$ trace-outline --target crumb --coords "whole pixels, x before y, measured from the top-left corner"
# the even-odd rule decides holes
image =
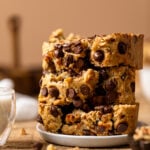
[[[47,150],[56,150],[56,148],[53,144],[49,144],[47,147]]]
[[[25,129],[23,127],[21,130],[21,135],[27,135],[27,133]]]

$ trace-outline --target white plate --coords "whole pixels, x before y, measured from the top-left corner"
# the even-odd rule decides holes
[[[45,131],[43,125],[38,123],[36,126],[37,131],[38,131],[43,139],[50,143],[52,143],[65,146],[70,146],[87,147],[108,147],[119,146],[128,144],[128,135],[123,135],[105,136],[81,136],[69,135],[57,134]]]

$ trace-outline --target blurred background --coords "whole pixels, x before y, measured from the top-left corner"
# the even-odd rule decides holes
[[[42,53],[41,49],[43,41],[47,41],[50,33],[54,30],[58,28],[63,28],[66,35],[71,32],[78,33],[84,36],[91,36],[95,34],[105,34],[115,32],[126,32],[141,33],[145,35],[145,42],[149,44],[150,30],[150,10],[149,8],[150,4],[150,0],[127,0],[123,1],[119,0],[74,0],[10,0],[0,0],[0,78],[2,79],[6,77],[12,78],[15,83],[15,87],[17,91],[30,95],[38,93],[38,82],[41,75],[41,69]]]

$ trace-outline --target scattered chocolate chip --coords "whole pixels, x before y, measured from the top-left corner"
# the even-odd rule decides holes
[[[133,93],[134,91],[135,93],[135,82],[131,82],[130,86]]]
[[[82,100],[78,97],[77,97],[73,99],[73,104],[75,108],[81,108],[83,104]]]
[[[34,142],[33,145],[34,150],[42,150],[43,144],[44,143],[38,142]]]
[[[40,92],[42,96],[46,96],[44,97],[48,96],[48,91],[47,87],[43,87],[41,90],[41,92]]]
[[[117,81],[114,79],[112,80],[110,80],[106,81],[105,85],[105,89],[108,91],[111,91],[115,89],[117,85]]]
[[[95,61],[102,62],[104,58],[104,52],[101,50],[97,50],[94,54],[93,56]]]
[[[112,107],[110,106],[105,106],[104,108],[104,112],[105,114],[110,113],[113,111]]]
[[[73,56],[72,55],[68,55],[65,59],[64,62],[64,64],[67,68],[72,62],[73,64]]]
[[[64,57],[64,53],[63,53],[62,49],[55,49],[54,52],[54,56],[57,58]]]
[[[43,120],[40,114],[38,114],[36,121],[42,124],[43,124]]]
[[[59,95],[59,90],[56,88],[58,87],[52,86],[49,88],[49,94],[53,97],[57,98]]]
[[[82,84],[80,87],[80,90],[83,95],[89,95],[90,93],[90,89],[86,84]]]
[[[117,129],[116,129],[118,133],[122,133],[126,131],[128,127],[128,124],[125,122],[121,123],[117,126]]]
[[[67,88],[66,95],[68,98],[75,98],[76,94],[75,90],[73,88],[69,88],[68,90]]]
[[[50,108],[50,114],[51,114],[55,117],[56,117],[60,114],[59,113],[57,109],[57,106],[51,105]]]
[[[119,42],[118,45],[118,50],[120,54],[125,54],[127,50],[127,45],[123,42]]]

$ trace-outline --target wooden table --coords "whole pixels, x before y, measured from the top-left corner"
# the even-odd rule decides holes
[[[0,147],[0,149],[9,150],[32,150],[37,149],[36,147],[37,143],[43,143],[42,150],[46,150],[47,145],[51,144],[50,143],[46,143],[40,136],[35,127],[36,125],[36,121],[32,121],[28,122],[16,122],[14,126],[10,136],[6,144],[2,147]],[[138,102],[140,102],[139,119],[140,122],[144,122],[145,123],[150,124],[150,101],[146,101],[141,94],[138,94],[136,99],[137,99]],[[114,149],[120,150],[118,149],[130,150],[130,147],[127,145],[125,146],[113,148],[79,148],[80,150],[90,150],[107,149]],[[72,147],[66,147],[62,146],[54,145],[56,148],[56,150],[74,150],[78,149],[78,148]],[[25,130],[26,133],[24,133],[24,128]]]

